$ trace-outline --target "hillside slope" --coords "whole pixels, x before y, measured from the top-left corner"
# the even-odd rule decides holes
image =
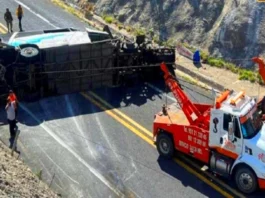
[[[137,0],[133,1],[125,0],[88,0],[86,1],[95,3],[95,13],[99,15],[106,14],[114,15],[122,22],[132,26],[138,24],[142,27],[146,27],[146,29],[153,29],[163,39],[174,38],[174,40],[188,43],[202,49],[207,50],[213,55],[223,57],[227,59],[248,59],[259,54],[265,54],[265,24],[264,13],[265,3],[257,3],[256,0],[166,0]],[[243,65],[254,65],[251,61],[241,61],[237,62]],[[78,0],[71,0],[77,3]]]
[[[6,198],[10,197],[15,198],[23,198],[21,197],[28,198],[55,198],[60,197],[49,188],[48,186],[38,179],[38,177],[32,173],[30,169],[21,161],[16,159],[15,157],[11,157],[10,152],[3,144],[0,140],[0,198]]]

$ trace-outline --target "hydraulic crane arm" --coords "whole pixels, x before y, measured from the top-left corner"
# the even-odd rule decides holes
[[[182,90],[180,86],[176,80],[170,73],[165,63],[161,63],[161,66],[160,64],[161,69],[164,73],[164,77],[166,84],[170,89],[171,90],[184,113],[190,124],[192,124],[196,122],[201,120],[202,116],[202,115],[198,109],[195,106],[189,99],[185,93]]]
[[[258,57],[253,57],[255,58],[251,58],[253,59],[251,60],[259,65],[259,73],[263,80],[264,83],[265,81],[265,64],[263,59]]]

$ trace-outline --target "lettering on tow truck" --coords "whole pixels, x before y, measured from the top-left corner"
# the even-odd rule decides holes
[[[258,159],[262,161],[264,164],[265,162],[265,154],[264,153],[260,153],[259,155],[258,153]]]
[[[224,143],[224,147],[230,150],[235,150],[236,148],[236,146],[229,140],[225,138]]]
[[[190,150],[191,153],[195,153],[202,154],[202,149],[201,148],[197,148],[197,147],[193,145],[189,145],[189,144],[180,140],[179,141],[179,146],[180,146],[188,150]]]
[[[201,132],[199,132],[193,129],[188,127],[184,127],[184,132],[188,133],[188,141],[192,142],[197,145],[200,146],[206,147],[207,143],[206,144],[207,139],[207,135]]]
[[[252,155],[252,149],[247,146],[245,146],[245,153],[250,154],[248,155]]]
[[[189,149],[189,144],[186,143],[180,140],[179,141],[179,146],[180,146],[186,149]]]

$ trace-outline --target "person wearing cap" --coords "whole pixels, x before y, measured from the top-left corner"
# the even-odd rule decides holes
[[[12,147],[15,139],[16,133],[16,131],[18,128],[16,124],[16,118],[15,120],[16,116],[15,115],[16,105],[15,101],[11,101],[11,100],[8,96],[7,101],[7,103],[5,109],[7,113],[7,119],[9,124],[10,138],[10,148]]]

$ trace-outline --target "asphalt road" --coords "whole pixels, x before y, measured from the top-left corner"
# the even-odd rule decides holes
[[[66,197],[120,197],[124,195],[128,197],[188,197],[225,197],[200,179],[175,162],[161,159],[153,146],[147,143],[151,141],[150,133],[152,129],[153,115],[158,112],[166,101],[164,82],[156,82],[151,85],[142,83],[129,88],[104,88],[92,91],[98,96],[104,99],[109,105],[101,103],[97,105],[98,99],[93,102],[91,92],[71,94],[43,99],[34,103],[21,104],[19,112],[19,126],[21,133],[18,144],[22,158],[36,173],[42,170],[42,178],[56,190]],[[9,8],[14,13],[18,3],[23,3],[25,15],[23,19],[23,29],[26,31],[57,28],[62,27],[73,27],[83,29],[86,25],[78,19],[55,6],[47,0],[23,0],[19,1],[13,0],[0,0],[0,15],[3,15],[5,8]],[[203,95],[204,91],[192,85],[186,84],[185,89],[193,101],[208,102],[213,101]],[[2,125],[0,129],[0,138],[7,143],[8,135],[7,125]],[[171,103],[175,100],[169,92],[166,103]],[[1,108],[0,119],[4,120],[5,112]],[[132,125],[132,119],[140,125],[140,129]],[[16,18],[14,24],[14,31],[18,30]],[[4,24],[3,18],[0,18],[0,22]],[[162,95],[157,89],[162,90]],[[126,119],[126,114],[131,120]]]

